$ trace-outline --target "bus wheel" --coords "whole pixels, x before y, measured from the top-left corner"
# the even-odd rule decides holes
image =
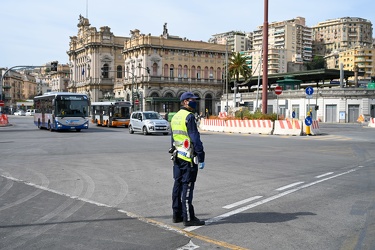
[[[47,129],[51,132],[52,132],[52,127],[49,121]]]
[[[129,130],[129,133],[132,134],[134,133],[134,130],[133,130],[131,125],[128,126]]]

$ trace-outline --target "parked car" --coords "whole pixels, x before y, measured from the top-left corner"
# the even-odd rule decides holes
[[[27,116],[34,116],[35,112],[35,109],[30,109],[26,110],[25,116],[26,115]]]
[[[132,134],[135,132],[141,132],[145,135],[150,134],[158,134],[163,133],[161,134],[167,135],[169,134],[170,128],[169,122],[162,118],[160,114],[158,112],[152,111],[136,111],[131,114],[129,126],[129,133]]]
[[[23,110],[16,110],[18,111],[14,112],[14,115],[17,116],[25,116],[26,112]]]

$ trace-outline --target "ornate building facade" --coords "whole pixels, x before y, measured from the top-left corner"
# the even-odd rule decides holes
[[[139,30],[133,30],[131,39],[125,42],[123,53],[124,57],[125,69],[124,87],[127,95],[126,99],[130,100],[132,95],[139,100],[140,109],[153,110],[161,112],[171,112],[179,110],[179,98],[183,92],[190,91],[200,97],[197,111],[200,112],[213,114],[221,111],[220,104],[220,99],[223,93],[224,81],[225,52],[226,50],[225,45],[221,45],[198,41],[192,41],[172,36],[169,35],[165,24],[162,36],[154,36],[141,34]]]
[[[168,35],[167,24],[164,24],[163,34],[159,36],[145,35],[136,29],[131,31],[131,37],[119,37],[114,35],[107,26],[101,27],[99,31],[91,27],[88,19],[80,16],[78,25],[78,32],[77,36],[70,37],[70,47],[68,52],[70,64],[70,83],[67,89],[71,92],[87,93],[91,101],[112,100],[132,101],[134,110],[153,110],[164,113],[177,111],[179,107],[179,96],[186,91],[191,91],[200,97],[197,112],[216,114],[221,111],[220,102],[224,87],[224,74],[226,47],[222,45],[199,41],[193,41]]]
[[[91,101],[96,101],[113,98],[115,89],[121,89],[123,85],[123,70],[124,62],[122,54],[124,43],[129,38],[123,37],[118,37],[114,36],[109,27],[105,26],[98,31],[95,27],[91,27],[88,19],[80,16],[78,26],[78,35],[70,37],[69,51],[67,53],[69,57],[70,77],[70,82],[68,88],[69,92],[85,93],[90,97]],[[116,70],[120,70],[120,74],[116,74]]]

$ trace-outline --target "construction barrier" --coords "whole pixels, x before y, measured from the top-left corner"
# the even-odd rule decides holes
[[[276,120],[274,123],[274,129],[273,134],[276,135],[290,135],[301,136],[303,133],[303,128],[302,121],[296,120]]]
[[[227,112],[219,112],[219,116],[218,117],[222,119],[228,118],[227,117]]]
[[[270,120],[227,120],[226,123],[226,127],[224,128],[224,132],[242,133],[253,134],[272,134],[273,128],[273,122]]]
[[[311,125],[310,126],[310,134],[313,135],[318,135],[322,134],[320,130],[319,123],[319,121],[317,120],[313,120]],[[303,131],[306,135],[306,126],[304,122],[303,125]]]
[[[224,132],[225,122],[224,120],[214,119],[206,119],[202,118],[200,122],[200,129],[210,131],[220,132]]]
[[[270,120],[225,120],[227,121],[216,119],[201,119],[199,128],[203,130],[211,131],[234,133],[260,134],[272,134],[273,128],[273,122]]]
[[[375,127],[375,118],[370,118],[368,125],[370,127]]]
[[[6,114],[1,114],[0,117],[0,126],[7,126],[9,124],[8,117]]]

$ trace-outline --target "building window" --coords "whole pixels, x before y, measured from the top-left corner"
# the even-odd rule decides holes
[[[117,78],[122,78],[122,67],[123,66],[119,65],[117,67]]]

